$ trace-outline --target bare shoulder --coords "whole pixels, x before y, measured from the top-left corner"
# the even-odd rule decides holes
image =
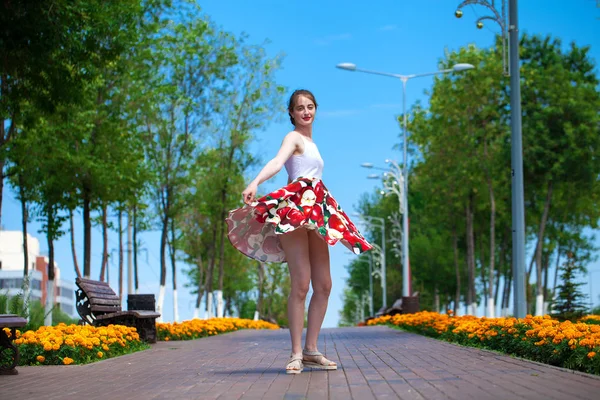
[[[304,143],[300,133],[294,130],[287,133],[282,142],[282,146],[289,146],[288,148],[292,149],[294,155],[298,155],[304,153]]]
[[[302,140],[301,135],[300,133],[294,130],[289,132],[288,132],[284,138],[284,141],[291,141],[295,143],[301,143]]]

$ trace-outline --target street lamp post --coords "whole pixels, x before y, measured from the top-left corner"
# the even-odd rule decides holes
[[[369,288],[368,292],[369,300],[369,316],[372,317],[374,316],[373,301],[373,272],[374,274],[373,267],[373,257],[372,252],[365,252],[367,253],[362,253],[361,255],[365,254],[368,258],[369,272]],[[353,253],[347,252],[349,253],[347,254],[355,254]]]
[[[366,163],[360,164],[363,168],[376,169],[385,171],[382,176],[378,174],[371,174],[366,177],[369,179],[379,179],[383,180],[384,190],[380,193],[385,194],[394,194],[398,197],[399,205],[399,213],[394,213],[393,217],[388,215],[388,219],[392,222],[392,230],[391,237],[394,241],[394,248],[391,250],[400,258],[402,265],[404,244],[408,249],[408,244],[403,241],[403,230],[401,217],[404,213],[405,208],[403,203],[404,199],[404,191],[402,171],[396,162],[391,160],[384,160],[392,166],[387,169],[374,166],[372,163]],[[403,278],[403,296],[412,294],[412,288],[410,274],[410,263],[408,263],[407,268],[403,270],[403,275],[406,279]],[[400,248],[396,247],[396,242],[399,242]]]
[[[385,226],[385,222],[384,218],[362,215],[356,213],[352,215],[361,219],[365,224],[380,227],[382,231],[382,245],[380,250],[381,266],[381,275],[382,297],[382,308],[387,308],[387,291],[386,268],[386,249]],[[379,223],[374,223],[373,220],[377,221]]]
[[[369,259],[369,316],[374,318],[373,299],[373,257],[371,253],[368,253]]]
[[[509,0],[509,19],[507,27],[506,20],[506,0],[502,0],[502,9],[501,14],[496,10],[494,1],[480,0],[465,0],[460,3],[455,13],[456,17],[460,18],[462,14],[461,8],[468,5],[481,5],[492,12],[493,16],[480,17],[477,22],[477,27],[481,29],[483,25],[482,20],[491,20],[497,22],[502,30],[504,49],[507,33],[509,37],[509,64],[510,86],[511,126],[511,137],[512,215],[513,237],[512,251],[514,294],[514,315],[518,318],[525,318],[527,309],[526,305],[525,276],[525,232],[524,209],[523,158],[522,144],[520,78],[519,59],[518,26],[518,17],[517,0]]]
[[[408,191],[407,130],[406,97],[406,85],[409,79],[414,78],[442,74],[467,70],[475,68],[472,64],[460,63],[456,64],[451,68],[425,73],[406,75],[382,72],[368,70],[357,68],[355,64],[349,63],[339,63],[336,67],[344,70],[360,72],[396,78],[401,80],[403,91],[403,179],[403,197],[402,202],[404,209],[402,221],[403,229],[402,241],[403,273],[403,296],[410,296],[409,290],[410,286],[408,282],[410,278],[409,269],[408,234],[408,200],[407,195]]]

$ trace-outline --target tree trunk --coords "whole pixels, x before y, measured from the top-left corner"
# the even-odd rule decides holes
[[[169,221],[168,214],[168,208],[163,210],[162,221],[162,226],[160,244],[160,261],[161,265],[160,282],[159,296],[157,304],[157,312],[162,313],[160,318],[162,321],[163,308],[165,292],[166,280],[166,251],[168,236],[168,225]]]
[[[137,207],[135,204],[133,207],[133,239],[132,237],[133,245],[133,258],[134,280],[134,291],[137,295],[139,289],[138,270],[138,254],[137,231]]]
[[[212,318],[212,300],[213,278],[213,274],[215,263],[216,253],[216,249],[215,242],[216,244],[217,227],[218,223],[213,223],[211,246],[209,249],[209,264],[204,287],[206,292],[205,309],[206,307],[206,318]]]
[[[52,311],[55,301],[55,287],[54,282],[55,278],[54,259],[54,255],[53,236],[56,231],[54,225],[55,224],[54,217],[54,208],[49,202],[46,204],[47,210],[47,230],[48,260],[47,275],[48,273],[47,292],[44,323],[47,327],[53,325],[52,315]]]
[[[202,298],[204,294],[203,287],[204,272],[204,268],[201,254],[198,254],[197,258],[198,278],[198,291],[196,300],[196,304],[194,312],[194,319],[200,318],[200,307]]]
[[[224,212],[221,216],[219,223],[220,227],[219,228],[220,245],[219,262],[218,290],[217,295],[217,317],[222,319],[223,315],[223,305],[222,296],[223,290],[224,268],[224,240],[225,232],[224,234],[225,217]]]
[[[257,311],[259,318],[264,315],[263,302],[264,293],[265,275],[264,263],[258,261],[258,288]]]
[[[495,198],[491,178],[488,178],[488,183],[490,199],[490,244],[489,248],[490,253],[489,266],[489,277],[488,306],[488,315],[491,319],[495,317],[494,289],[493,280],[494,282],[495,264],[495,225],[495,217],[496,211]]]
[[[503,307],[505,316],[508,315],[508,311],[510,308],[510,298],[513,287],[512,286],[512,270],[510,270],[506,280],[508,282],[507,283],[505,287],[505,295]]]
[[[170,231],[171,237],[169,243],[170,261],[171,261],[173,281],[173,308],[174,322],[178,322],[179,320],[177,294],[176,265],[176,251],[175,222],[174,218],[171,218],[170,223]]]
[[[92,236],[91,227],[91,205],[90,207],[91,199],[91,191],[86,183],[83,188],[83,212],[84,234],[84,277],[89,279],[91,275],[91,234]]]
[[[561,249],[560,244],[557,249],[556,263],[555,264],[554,279],[552,293],[552,299],[550,300],[554,301],[556,294],[556,288],[557,284],[559,267],[560,265]]]
[[[494,303],[495,305],[500,304],[500,312],[502,312],[503,302],[503,297],[498,303],[499,291],[499,286],[500,280],[506,276],[507,264],[507,258],[506,260],[507,255],[508,237],[505,235],[503,235],[500,249],[499,260],[500,263],[498,269],[497,274],[497,285],[495,290]]]
[[[547,297],[548,289],[548,281],[549,259],[550,255],[547,251],[543,256],[543,273],[544,277],[543,278],[543,313],[545,316],[548,312],[548,295]]]
[[[219,260],[218,283],[219,293],[218,291],[217,306],[217,317],[223,317],[222,290],[223,292],[224,266],[224,241],[225,236],[224,229],[226,213],[226,209],[227,189],[228,183],[226,179],[223,189],[221,193],[221,211],[218,223],[219,223]],[[231,157],[230,159],[230,165],[231,163]]]
[[[494,295],[491,299],[493,303],[493,314],[495,318],[496,314],[495,313],[498,302],[498,294],[500,286],[501,275],[500,271],[497,271],[495,278],[495,282]]]
[[[70,209],[69,212],[70,234],[71,248],[74,266],[74,267],[77,277],[81,278],[81,271],[78,264],[77,256],[76,252],[74,226],[74,221],[73,210]]]
[[[227,198],[229,178],[226,172],[224,182],[221,193],[221,209],[219,221],[220,256],[219,263],[218,288],[219,288],[217,307],[217,316],[222,318],[223,314],[222,293],[223,289],[224,269],[224,244],[225,246],[224,233],[225,219],[227,212],[226,202]],[[231,171],[231,167],[236,148],[234,144],[234,136],[237,131],[237,127],[231,131],[229,152],[225,172]],[[245,103],[243,103],[239,110],[239,115],[241,115],[243,108],[244,110]]]
[[[458,242],[458,238],[456,226],[454,224],[452,233],[453,237],[453,242],[454,262],[455,266],[456,288],[454,300],[454,315],[457,315],[458,311],[458,307],[460,302],[461,286],[461,277],[459,265]]]
[[[27,224],[29,219],[28,212],[27,204],[25,196],[24,184],[21,172],[18,177],[19,180],[19,190],[22,215],[22,224],[23,246],[24,261],[23,280],[23,288],[24,302],[28,302],[29,298],[30,281],[29,280],[29,265],[28,242]]]
[[[133,259],[132,236],[132,216],[131,209],[127,209],[127,250],[126,248],[127,255],[127,294],[133,294]]]
[[[468,293],[467,297],[468,313],[471,315],[475,315],[476,311],[475,277],[475,258],[474,251],[475,247],[473,225],[473,194],[471,193],[468,198],[466,209],[466,229],[467,251],[468,286]]]
[[[484,246],[483,239],[477,240],[479,236],[474,239],[479,243],[480,263],[481,266],[480,271],[481,275],[481,279],[483,286],[483,292],[484,314],[487,318],[488,314],[488,299],[487,295],[488,291],[488,284],[492,284],[487,281],[485,270],[484,260],[485,256],[484,251]]]
[[[543,299],[542,254],[544,238],[544,233],[547,221],[552,196],[553,186],[552,179],[548,183],[546,200],[544,205],[544,209],[539,228],[537,245],[535,253],[536,261],[537,284],[536,291],[536,315],[539,316],[543,315]]]
[[[488,167],[487,161],[489,160],[488,149],[488,144],[486,140],[484,140],[484,151],[485,161],[481,163],[484,167],[488,189],[490,202],[490,240],[489,247],[490,251],[489,270],[489,286],[487,304],[487,310],[486,315],[492,318],[495,316],[494,288],[493,284],[495,267],[495,221],[496,207],[492,176]]]
[[[526,282],[528,285],[533,268],[536,256],[536,253],[534,252],[530,261],[529,267],[528,267],[526,275]],[[539,244],[539,237],[536,241],[536,245],[535,248],[536,250]]]
[[[119,207],[118,214],[118,264],[119,268],[118,289],[118,295],[122,302],[123,296],[123,281],[124,253],[123,238],[122,215],[122,211]]]
[[[232,316],[233,312],[232,308],[233,304],[231,296],[227,296],[225,300],[225,315],[223,316]],[[239,311],[238,309],[238,315],[239,313],[240,309]]]
[[[107,215],[108,213],[106,205],[102,205],[102,223],[103,245],[103,251],[101,269],[100,277],[100,281],[104,281],[106,276],[106,281],[109,282],[108,271],[108,228]]]

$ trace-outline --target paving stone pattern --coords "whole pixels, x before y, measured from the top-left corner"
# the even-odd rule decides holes
[[[247,330],[186,342],[158,342],[151,350],[80,366],[19,367],[19,376],[0,376],[0,398],[5,399],[204,399],[409,399],[600,399],[600,378],[501,355],[492,352],[458,346],[417,335],[379,326],[371,327],[324,329],[321,336],[318,348],[338,364],[338,370],[329,372],[306,369],[300,375],[286,375],[284,369],[289,353],[289,334],[288,330],[268,331]]]

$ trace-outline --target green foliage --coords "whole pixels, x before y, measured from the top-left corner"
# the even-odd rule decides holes
[[[255,311],[256,311],[257,305],[255,301],[251,299],[247,299],[247,300],[242,303],[242,305],[238,308],[240,309],[239,318],[246,319],[253,319]]]
[[[5,293],[0,293],[0,314],[3,314],[7,313],[8,308],[8,304],[9,300],[8,295]]]
[[[559,319],[575,321],[582,317],[588,309],[587,305],[584,300],[587,298],[587,295],[583,294],[579,288],[586,283],[576,283],[577,274],[586,272],[585,268],[580,265],[575,254],[569,253],[567,260],[560,268],[560,276],[562,283],[557,287],[558,291],[557,299],[553,304],[554,316]]]
[[[6,45],[7,62],[0,67],[3,95],[0,101],[0,149],[0,176],[10,175],[12,186],[42,224],[52,256],[52,243],[64,233],[63,224],[73,212],[83,211],[83,275],[92,276],[90,244],[93,224],[102,220],[97,216],[112,209],[128,210],[136,207],[136,231],[164,227],[160,279],[166,279],[167,247],[171,249],[173,273],[178,259],[211,270],[192,269],[197,276],[191,286],[197,291],[213,285],[224,290],[227,304],[240,311],[254,294],[254,274],[251,262],[227,245],[223,220],[225,211],[239,206],[239,192],[243,191],[245,174],[257,161],[248,152],[250,141],[283,109],[283,88],[275,82],[275,74],[280,67],[281,56],[269,57],[262,45],[251,45],[245,35],[236,36],[219,28],[194,2],[158,0],[127,0],[115,3],[92,0],[79,0],[68,3],[36,4],[18,1],[2,12],[0,41]],[[53,318],[63,319],[53,311]]]
[[[7,293],[0,293],[0,314],[6,313],[19,315],[24,318],[28,319],[28,323],[23,329],[23,331],[32,330],[36,330],[43,326],[46,314],[44,305],[38,300],[26,300],[21,293],[15,296],[9,297]],[[68,325],[78,323],[79,319],[71,317],[57,307],[53,307],[51,311],[53,315],[53,325],[57,325],[60,323],[64,323]]]
[[[594,315],[600,315],[600,305],[595,307],[591,310],[591,314]]]
[[[547,324],[551,320],[538,317],[515,320],[475,318],[469,317],[448,317],[438,314],[417,313],[404,318],[374,321],[375,324],[387,324],[392,327],[424,335],[465,346],[483,348],[556,366],[594,374],[600,374],[600,359],[597,355],[600,351],[599,346],[593,344],[593,333],[585,325],[577,327],[569,322],[560,325],[555,320],[553,324]]]
[[[104,359],[132,353],[150,348],[148,344],[134,338],[131,332],[131,328],[117,325],[109,327],[91,327],[76,325],[61,325],[51,329],[47,328],[42,331],[38,330],[25,331],[25,335],[29,336],[29,341],[19,343],[20,337],[15,342],[18,347],[20,355],[20,365],[53,365],[86,364]],[[85,344],[79,342],[84,335]],[[118,339],[111,342],[110,339]],[[85,333],[80,332],[85,329]]]
[[[436,76],[426,108],[417,103],[408,114],[409,150],[413,163],[409,166],[410,258],[413,291],[420,291],[422,309],[433,308],[436,290],[442,306],[472,301],[479,302],[493,294],[499,280],[506,283],[512,273],[510,156],[509,79],[503,76],[499,41],[494,48],[484,49],[468,46],[444,53],[439,69],[449,68],[458,63],[469,63],[475,66],[473,70]],[[596,257],[592,238],[584,235],[584,228],[595,229],[600,218],[600,183],[597,178],[600,173],[600,93],[597,89],[600,81],[587,47],[562,46],[560,40],[546,37],[524,35],[520,42],[522,65],[523,150],[525,170],[525,202],[528,246],[535,246],[541,233],[542,254],[536,288],[548,298],[552,296],[551,279],[541,280],[549,268],[564,259],[567,251],[577,253],[580,265],[585,265]],[[387,219],[386,232],[393,232],[390,220],[398,210],[397,196],[380,196],[378,187],[373,196],[365,196],[359,205],[360,213]],[[348,322],[355,307],[353,301],[364,288],[365,266],[355,259],[348,267],[349,274],[348,287],[354,294],[345,296],[344,321]],[[388,233],[388,271],[399,271],[400,263],[392,249],[399,239]],[[394,278],[388,273],[388,304],[400,297],[401,279],[398,273]],[[381,232],[367,227],[365,234],[372,242],[381,243]],[[546,220],[543,216],[546,207],[549,211]],[[403,116],[398,116],[398,123],[403,124]],[[537,293],[532,289],[530,299]],[[467,215],[473,216],[469,224]],[[504,300],[498,295],[497,302]]]

